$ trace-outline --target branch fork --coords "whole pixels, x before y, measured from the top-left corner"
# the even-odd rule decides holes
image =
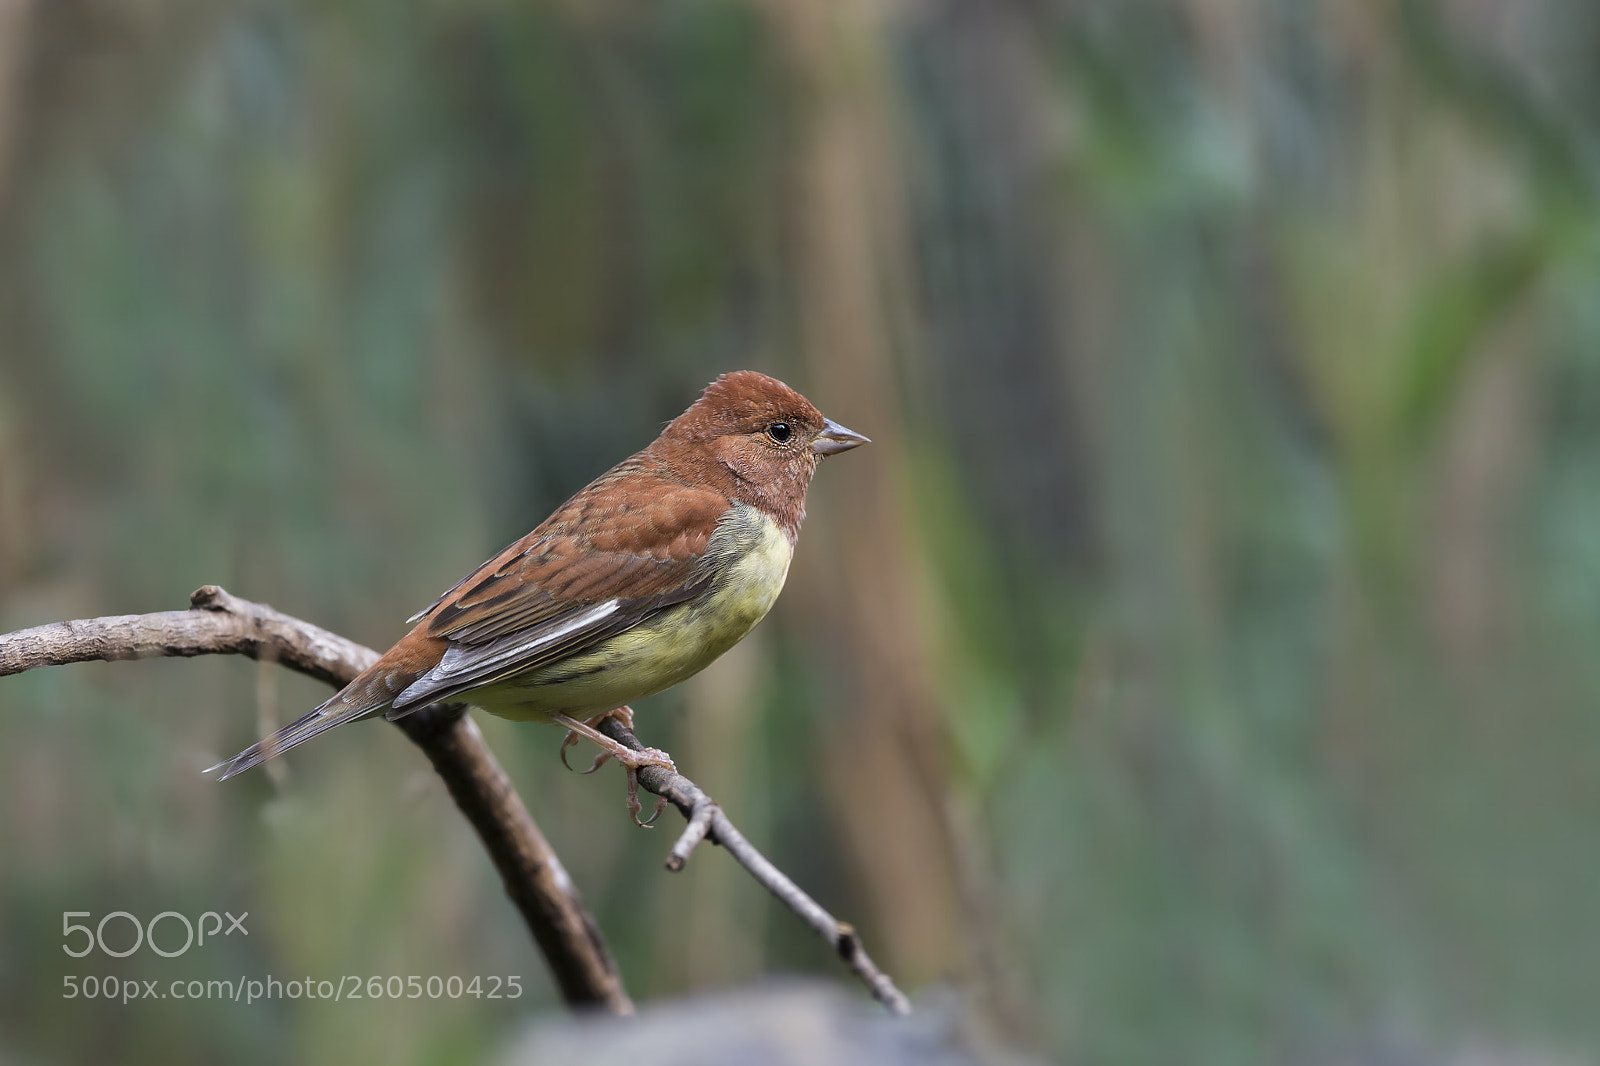
[[[540,949],[566,1002],[574,1008],[598,1008],[613,1014],[631,1014],[634,1008],[603,938],[571,880],[461,703],[429,706],[394,723],[427,755],[464,817],[473,826]],[[0,636],[0,676],[75,662],[233,654],[282,665],[340,688],[376,660],[378,652],[265,605],[238,598],[216,585],[205,585],[191,594],[189,610],[105,617],[48,624]],[[723,847],[764,887],[819,934],[893,1015],[908,1014],[910,1002],[868,956],[852,926],[833,917],[745,839],[718,805],[693,782],[669,767],[650,763],[637,768],[638,785],[679,808],[688,823],[665,860],[668,871],[679,871],[702,839]],[[642,754],[650,751],[617,716],[608,716],[594,726],[613,741]]]

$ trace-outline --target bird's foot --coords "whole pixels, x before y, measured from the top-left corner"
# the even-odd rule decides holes
[[[644,766],[659,766],[675,773],[675,767],[669,755],[659,749],[647,748],[642,752],[635,752],[634,756],[648,757],[637,765],[629,765],[625,763],[627,779],[627,794],[626,803],[630,816],[637,826],[644,828],[651,828],[668,803],[666,797],[656,796],[651,818],[641,821],[639,817],[642,807],[638,797],[638,784],[637,771]]]
[[[600,722],[607,718],[616,718],[629,732],[633,732],[633,713],[630,706],[622,706],[584,720],[584,725],[597,730]],[[575,729],[569,728],[562,743],[559,753],[564,766],[569,770],[573,770],[567,760],[566,752],[568,748],[576,745],[582,735]],[[610,750],[603,749],[596,755],[589,768],[580,772],[586,775],[593,773],[613,756]]]
[[[649,820],[642,821],[638,818],[642,808],[637,796],[638,788],[637,771],[654,765],[676,773],[676,766],[666,752],[653,748],[636,750],[620,743],[598,730],[593,724],[605,718],[614,716],[631,730],[632,718],[631,708],[623,707],[583,722],[563,714],[552,715],[553,720],[568,727],[568,734],[562,744],[562,759],[565,764],[565,749],[581,736],[595,742],[602,750],[586,773],[592,772],[610,758],[615,758],[625,768],[627,775],[627,807],[636,825],[650,827],[668,803],[664,797],[657,797],[653,814]]]

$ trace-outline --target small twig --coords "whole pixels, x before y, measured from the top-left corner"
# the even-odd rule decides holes
[[[650,766],[639,769],[636,777],[643,788],[672,802],[690,822],[667,858],[668,870],[681,870],[689,854],[703,837],[723,847],[767,890],[817,932],[868,987],[872,995],[894,1015],[910,1014],[910,1001],[868,956],[853,926],[834,917],[773,864],[740,833],[717,804],[691,780],[664,767]],[[618,742],[638,751],[646,747],[617,718],[607,717],[596,726]]]
[[[568,875],[464,709],[458,704],[427,707],[396,723],[428,756],[460,810],[478,833],[505,886],[545,956],[562,995],[571,1006],[596,1007],[621,1015],[634,1010],[608,949]],[[192,594],[190,610],[60,622],[0,636],[0,677],[44,666],[81,662],[214,654],[240,654],[261,660],[269,659],[340,688],[379,657],[373,650],[261,604],[240,599],[215,586],[205,586]]]
[[[665,864],[667,869],[672,872],[678,872],[684,867],[692,851],[706,836],[711,826],[713,816],[721,809],[708,797],[703,797],[702,801],[694,808],[688,818],[685,828],[669,854]]]

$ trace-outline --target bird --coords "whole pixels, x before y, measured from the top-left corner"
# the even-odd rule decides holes
[[[645,765],[676,769],[665,751],[627,748],[596,728],[609,715],[632,729],[632,703],[680,683],[700,671],[749,633],[770,610],[785,583],[813,475],[823,459],[869,442],[869,438],[832,421],[789,385],[753,370],[723,373],[648,446],[618,463],[572,496],[532,531],[496,554],[406,622],[413,627],[374,663],[322,705],[207,771],[224,781],[347,722],[378,716],[396,720],[441,701],[463,701],[508,720],[551,722],[568,728],[560,753],[582,736],[601,748],[588,773],[613,757],[627,770],[629,812],[640,826],[636,775]]]

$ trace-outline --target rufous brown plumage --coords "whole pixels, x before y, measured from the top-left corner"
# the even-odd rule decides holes
[[[507,718],[553,720],[592,740],[630,767],[630,808],[634,809],[631,772],[640,765],[671,762],[653,749],[643,758],[592,729],[592,721],[691,676],[744,636],[767,611],[782,585],[805,512],[806,491],[821,458],[865,443],[866,438],[834,423],[784,383],[750,370],[722,375],[651,443],[580,490],[534,530],[487,561],[414,618],[414,627],[373,665],[325,704],[215,768],[224,780],[344,722],[384,713],[395,719],[429,703],[461,698]]]

